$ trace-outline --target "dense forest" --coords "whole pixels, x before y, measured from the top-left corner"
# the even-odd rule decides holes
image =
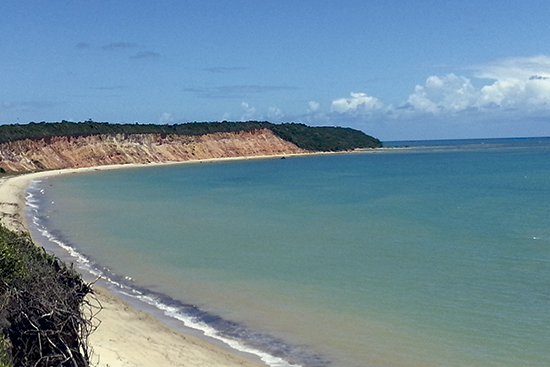
[[[75,123],[67,121],[31,123],[23,125],[0,125],[0,143],[26,139],[38,139],[56,136],[83,136],[103,134],[145,134],[149,133],[187,135],[200,135],[219,132],[229,132],[248,131],[260,129],[268,129],[283,139],[291,142],[301,148],[313,151],[343,151],[361,148],[374,148],[381,147],[382,143],[377,139],[367,135],[360,131],[349,128],[335,127],[311,127],[298,123],[275,124],[268,122],[249,121],[245,122],[199,122],[169,125],[149,124],[114,124],[103,122],[88,121]]]

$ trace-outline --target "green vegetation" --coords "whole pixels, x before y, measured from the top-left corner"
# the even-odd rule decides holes
[[[304,149],[315,151],[336,151],[351,150],[359,148],[374,148],[383,146],[379,140],[367,135],[360,131],[349,128],[333,127],[309,127],[303,124],[294,123],[276,124],[265,122],[250,121],[246,122],[199,122],[169,125],[147,124],[114,124],[89,121],[76,123],[65,121],[54,123],[31,123],[24,125],[0,125],[0,143],[26,139],[36,139],[49,138],[57,136],[84,136],[102,134],[139,134],[150,133],[188,135],[200,135],[219,132],[227,132],[250,131],[260,129],[269,129],[283,139],[291,142]]]
[[[9,345],[9,341],[2,335],[0,335],[0,367],[11,367],[12,365],[10,362],[10,357],[9,352],[8,352],[10,348]]]
[[[85,296],[92,291],[90,286],[83,281],[77,272],[55,257],[46,253],[42,248],[35,246],[29,235],[13,232],[0,225],[0,367],[17,366],[66,366],[74,367],[89,366],[89,358],[87,344],[87,338],[92,328],[91,319],[84,314],[82,306],[86,305]]]
[[[377,148],[382,146],[382,143],[377,139],[367,135],[360,131],[349,128],[335,127],[309,127],[304,124],[291,123],[279,125],[271,124],[270,129],[277,135],[283,139],[292,142],[301,148],[313,151],[343,151],[364,148]]]

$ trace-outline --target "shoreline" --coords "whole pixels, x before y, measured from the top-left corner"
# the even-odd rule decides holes
[[[204,335],[198,330],[192,329],[182,324],[182,329],[189,329],[189,332],[178,331],[179,328],[169,326],[169,320],[160,321],[161,317],[155,317],[153,310],[144,311],[145,307],[137,307],[110,290],[105,286],[94,284],[94,298],[91,304],[99,302],[103,308],[96,318],[100,323],[96,331],[90,335],[89,339],[92,350],[91,364],[99,367],[138,366],[154,365],[158,367],[185,365],[192,367],[205,366],[235,366],[254,367],[267,366],[258,356],[239,351],[222,342]],[[0,213],[2,224],[12,230],[31,233],[27,222],[26,213],[27,208],[25,191],[33,180],[46,178],[59,175],[76,174],[97,171],[119,169],[143,168],[151,166],[215,162],[235,160],[278,158],[302,155],[298,154],[292,155],[287,154],[278,156],[233,157],[229,158],[195,160],[180,162],[112,165],[36,172],[0,178]],[[35,244],[42,244],[33,237]]]

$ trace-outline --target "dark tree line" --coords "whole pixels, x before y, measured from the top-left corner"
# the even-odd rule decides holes
[[[335,127],[312,127],[297,123],[274,124],[269,122],[250,121],[246,122],[199,122],[169,125],[149,124],[113,124],[88,120],[84,122],[71,122],[67,121],[31,123],[22,125],[0,125],[0,143],[26,139],[39,139],[58,136],[85,136],[103,134],[142,134],[151,133],[185,135],[200,135],[219,132],[230,132],[249,131],[261,129],[269,129],[283,139],[291,142],[304,149],[315,151],[338,151],[351,150],[359,148],[374,148],[382,146],[381,142],[377,139],[367,135],[360,131],[349,128]]]

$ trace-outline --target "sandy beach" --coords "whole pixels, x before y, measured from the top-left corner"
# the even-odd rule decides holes
[[[157,367],[174,366],[187,366],[191,367],[206,366],[265,366],[259,361],[255,361],[239,354],[193,335],[189,335],[175,330],[162,323],[149,314],[139,310],[102,287],[94,285],[94,299],[91,303],[99,301],[103,308],[96,318],[100,325],[90,337],[90,344],[93,349],[92,365],[116,367],[123,366],[153,366]],[[119,165],[77,169],[70,169],[55,171],[50,171],[0,178],[0,215],[3,224],[10,229],[20,231],[28,231],[25,215],[25,191],[31,180],[56,175],[98,170],[120,168],[143,167],[143,165]]]

